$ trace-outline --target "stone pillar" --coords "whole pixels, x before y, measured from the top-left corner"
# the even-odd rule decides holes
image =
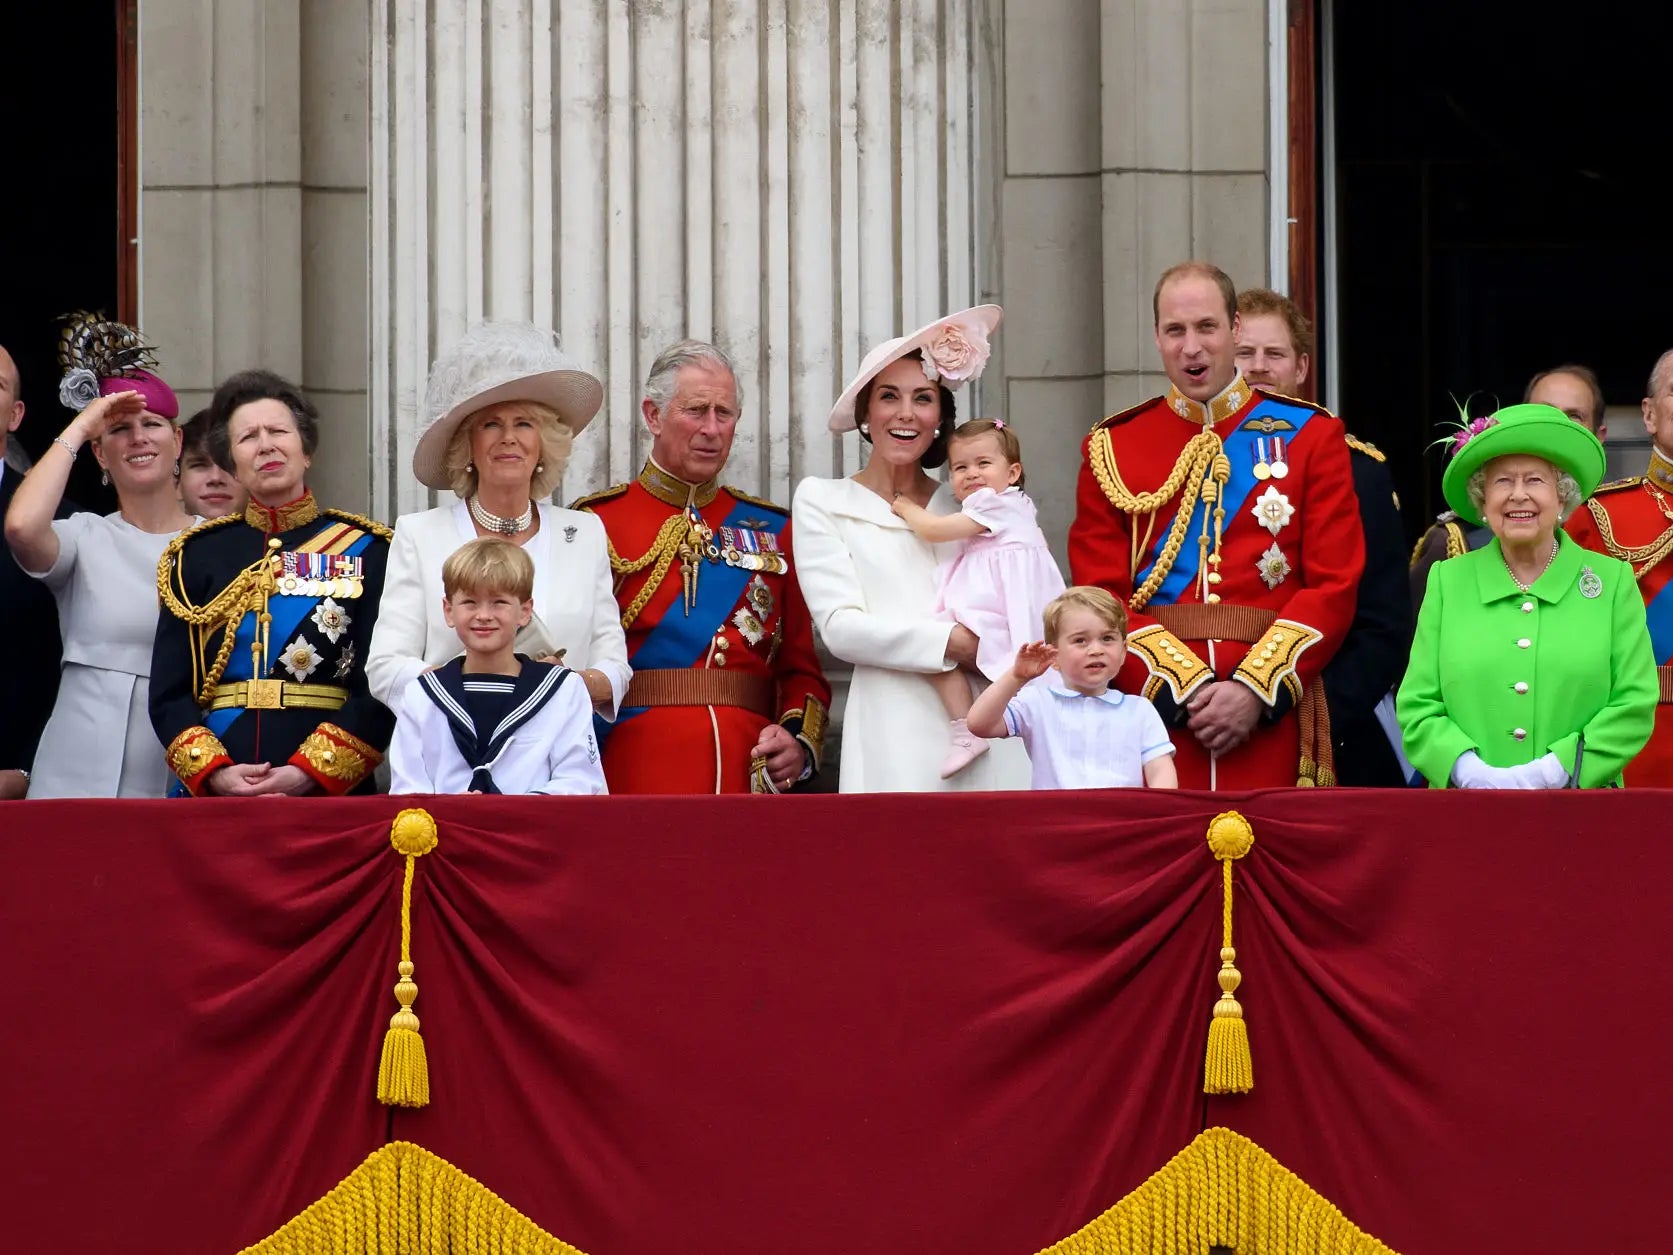
[[[302,383],[322,411],[322,446],[311,482],[332,503],[360,509],[367,505],[365,398],[366,21],[364,11],[319,0],[147,0],[141,11],[141,171],[140,320],[187,412],[205,404],[217,382],[238,369],[264,365]]]
[[[720,341],[738,358],[746,400],[727,479],[784,502],[801,476],[847,473],[858,464],[858,442],[824,430],[829,406],[869,345],[976,299],[976,0],[435,0],[427,6],[372,0],[371,129],[371,430],[375,508],[386,516],[432,504],[409,470],[427,369],[436,352],[481,317],[530,319],[557,328],[566,351],[606,382],[606,411],[577,443],[561,499],[631,477],[647,448],[637,403],[649,363],[663,345],[685,334]]]
[[[992,150],[999,158],[997,203],[987,205],[997,246],[983,280],[1007,305],[1003,367],[1004,402],[1024,441],[1030,488],[1058,555],[1073,514],[1079,442],[1098,417],[1165,390],[1152,335],[1151,293],[1155,278],[1168,264],[1194,257],[1214,261],[1243,286],[1268,282],[1267,13],[1274,0],[985,0],[1002,52],[990,98],[999,117]]]

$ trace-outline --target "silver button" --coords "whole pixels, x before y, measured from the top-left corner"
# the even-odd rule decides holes
[[[1531,601],[1525,601],[1521,606],[1522,613],[1531,613],[1534,609],[1534,603]]]
[[[1531,647],[1531,642],[1529,638],[1522,638],[1517,641],[1517,646],[1522,649],[1527,649]]]
[[[1519,694],[1527,694],[1529,687],[1526,682],[1517,682],[1514,686],[1515,692]]]
[[[1525,740],[1527,734],[1525,729],[1519,728],[1515,728],[1512,734],[1515,740],[1519,742]]]

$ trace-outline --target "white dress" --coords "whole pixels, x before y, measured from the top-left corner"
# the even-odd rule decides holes
[[[1029,788],[1030,769],[1024,748],[1015,739],[993,742],[990,751],[948,781],[938,775],[949,746],[949,721],[940,700],[926,676],[948,670],[943,656],[952,625],[936,614],[938,549],[917,538],[881,497],[854,481],[809,478],[799,484],[792,503],[793,554],[797,576],[819,634],[832,654],[855,666],[842,720],[840,787],[843,792],[968,791]],[[954,513],[958,504],[944,485],[929,502],[932,513]]]
[[[463,501],[397,519],[383,591],[365,670],[371,694],[394,711],[411,681],[428,668],[444,663],[464,652],[458,636],[442,617],[442,565],[457,548],[478,537]],[[540,504],[541,529],[523,545],[535,565],[534,612],[545,625],[556,646],[565,650],[563,664],[574,670],[597,669],[609,678],[618,708],[631,676],[602,523],[595,514]]]
[[[29,787],[29,798],[163,798],[171,778],[164,750],[151,725],[148,710],[149,673],[159,611],[156,577],[158,561],[174,534],[153,534],[138,529],[115,513],[103,516],[82,512],[52,523],[59,542],[59,557],[48,571],[33,574],[50,588],[57,603],[63,640],[60,688],[53,712],[42,734]]]

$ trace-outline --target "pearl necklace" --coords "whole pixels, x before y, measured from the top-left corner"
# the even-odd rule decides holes
[[[534,504],[531,500],[527,508],[521,515],[509,518],[498,516],[482,507],[477,496],[472,495],[467,502],[470,513],[475,522],[486,531],[507,536],[515,535],[526,530],[532,525],[534,514]]]
[[[1524,582],[1518,578],[1510,565],[1508,557],[1501,551],[1501,557],[1512,580],[1524,594],[1530,591],[1532,583],[1537,582],[1552,565],[1559,550],[1559,542],[1554,538],[1549,556],[1537,575],[1530,581]]]

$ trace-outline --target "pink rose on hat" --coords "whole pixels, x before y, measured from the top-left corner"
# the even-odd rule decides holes
[[[989,347],[985,325],[974,320],[964,321],[949,319],[935,329],[925,348],[925,375],[934,383],[939,378],[962,383],[980,374],[989,358]]]

